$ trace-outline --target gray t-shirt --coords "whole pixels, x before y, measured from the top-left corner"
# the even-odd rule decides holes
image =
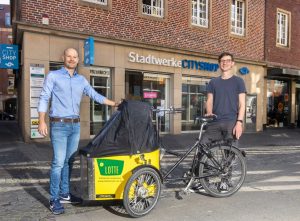
[[[239,94],[246,93],[245,83],[242,78],[233,75],[230,79],[223,79],[220,77],[212,78],[207,87],[207,92],[213,94],[213,114],[217,114],[217,121],[234,121],[237,119],[239,102]]]

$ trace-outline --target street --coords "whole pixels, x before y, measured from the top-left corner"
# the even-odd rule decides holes
[[[300,198],[300,183],[299,168],[300,147],[263,147],[259,148],[247,149],[248,169],[248,175],[245,183],[241,190],[233,196],[226,198],[214,198],[201,194],[194,193],[184,196],[180,199],[176,195],[175,189],[165,189],[163,196],[158,203],[156,208],[149,214],[138,220],[178,220],[182,221],[187,220],[202,220],[209,221],[228,220],[235,221],[266,220],[279,221],[286,220],[290,221],[295,220],[299,220],[300,214],[299,208]],[[112,220],[110,221],[124,220],[124,217],[111,209],[106,209],[101,208],[88,213],[76,214],[57,217],[56,220]]]
[[[213,198],[202,193],[192,193],[188,195],[180,194],[179,184],[164,186],[158,205],[149,214],[138,220],[204,220],[208,221],[229,220],[269,220],[276,221],[289,220],[299,220],[300,214],[298,206],[300,202],[300,179],[299,170],[300,148],[297,144],[299,129],[292,130],[265,132],[261,134],[244,134],[245,139],[242,144],[242,148],[247,154],[248,173],[243,187],[233,196],[226,198]],[[52,215],[48,208],[48,196],[49,174],[51,155],[51,148],[49,144],[33,143],[29,144],[22,142],[16,131],[16,125],[10,122],[1,123],[0,132],[1,136],[0,153],[0,220],[7,221],[15,220],[30,221],[40,220],[44,221],[49,220],[73,220],[110,220],[115,221],[129,219],[119,204],[113,205],[96,202],[85,202],[84,205],[73,206],[69,204],[65,206],[66,210],[65,214],[58,216]],[[72,192],[80,194],[79,183],[79,160],[75,162],[74,172],[72,176]],[[262,137],[268,137],[270,145],[248,147],[245,143],[251,144],[257,138],[257,144]],[[284,144],[284,139],[295,142],[290,146],[275,146],[278,136],[282,136],[281,140]],[[162,162],[164,168],[174,163],[174,157],[167,156]],[[180,138],[182,142],[188,142],[182,139],[188,135],[184,135]]]

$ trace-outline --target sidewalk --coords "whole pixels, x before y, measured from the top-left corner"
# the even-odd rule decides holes
[[[0,121],[0,220],[20,220],[24,221],[47,220],[56,220],[55,216],[51,214],[48,208],[48,197],[49,173],[52,150],[49,142],[41,143],[33,143],[29,144],[22,141],[16,122],[10,121]],[[300,129],[269,129],[263,132],[257,133],[244,133],[239,142],[240,148],[259,148],[265,146],[300,146]],[[174,135],[163,135],[163,141],[165,145],[172,149],[179,149],[193,144],[198,135],[194,133]],[[78,206],[66,205],[67,215],[82,213],[103,209],[100,202],[83,206]],[[77,159],[74,166],[74,171],[72,175],[72,192],[79,194],[78,184],[80,179],[79,162]],[[83,146],[89,141],[81,141],[81,146]]]

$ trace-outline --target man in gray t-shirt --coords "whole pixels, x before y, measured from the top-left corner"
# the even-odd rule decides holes
[[[239,139],[242,134],[243,128],[243,122],[245,110],[245,100],[246,90],[244,82],[242,78],[236,76],[232,74],[232,69],[234,65],[234,59],[232,54],[224,52],[220,55],[218,59],[221,72],[221,76],[213,79],[209,82],[207,89],[206,116],[215,115],[217,116],[216,120],[208,125],[207,129],[202,138],[201,143],[205,143],[209,142],[213,140],[217,140],[233,138]]]

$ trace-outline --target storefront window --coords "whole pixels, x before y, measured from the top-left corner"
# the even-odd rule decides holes
[[[245,124],[245,128],[247,132],[252,131],[256,131],[256,122],[257,104],[257,95],[253,95],[247,94],[246,97],[246,113]]]
[[[93,88],[99,93],[108,98],[111,99],[111,72],[109,68],[102,68],[92,67],[90,70],[90,83]],[[103,105],[91,100],[90,103],[90,134],[93,135],[97,134],[110,117],[111,113],[111,109],[109,109],[107,105]]]
[[[279,127],[288,126],[290,117],[290,102],[289,85],[287,81],[279,80],[274,80],[268,79],[267,82],[267,127]]]
[[[186,131],[199,130],[200,126],[198,118],[199,116],[203,116],[205,113],[206,91],[206,87],[209,81],[209,79],[202,78],[188,77],[182,77],[182,105],[185,109],[187,111],[182,112],[182,131]]]
[[[158,73],[154,73],[135,71],[126,71],[126,85],[125,87],[126,99],[133,100],[138,100],[147,102],[151,104],[154,108],[165,107],[169,107],[169,75],[166,75]],[[161,119],[161,128],[160,128],[162,132],[170,132],[170,119],[169,114],[165,114]],[[153,115],[153,120],[155,120],[155,115]]]

